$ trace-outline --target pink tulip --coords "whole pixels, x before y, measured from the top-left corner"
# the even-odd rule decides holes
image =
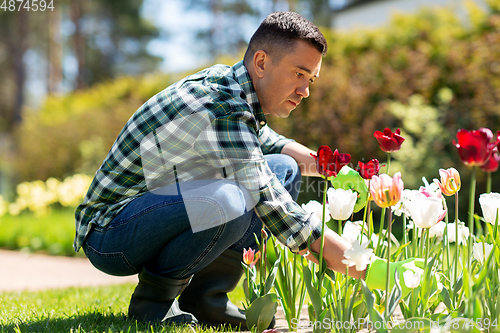
[[[382,208],[386,208],[394,205],[400,201],[401,195],[404,188],[404,184],[401,178],[401,174],[402,173],[398,172],[394,174],[393,178],[386,174],[382,174],[379,176],[373,176],[370,183],[370,193],[373,199],[378,206]]]
[[[439,169],[439,175],[440,173],[441,182],[434,178],[434,183],[439,187],[442,193],[447,196],[451,196],[460,190],[461,184],[460,174],[458,172],[455,168],[451,168],[447,169]]]

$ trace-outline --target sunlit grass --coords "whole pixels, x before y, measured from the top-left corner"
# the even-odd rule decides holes
[[[59,289],[35,292],[16,292],[0,293],[0,332],[134,332],[194,332],[190,327],[178,326],[144,325],[128,319],[126,315],[130,298],[135,286],[131,284],[109,286]],[[234,303],[241,304],[243,292],[240,285],[235,292],[229,295]],[[223,331],[207,328],[195,327],[195,331],[204,333]]]

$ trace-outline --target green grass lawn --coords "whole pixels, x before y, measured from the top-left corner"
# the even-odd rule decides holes
[[[190,327],[174,326],[146,325],[137,323],[126,318],[129,299],[136,285],[130,284],[96,287],[59,289],[36,292],[16,292],[0,293],[0,332],[88,332],[194,332]],[[241,285],[230,296],[231,300],[239,305],[244,298]],[[207,328],[196,327],[194,331],[206,333],[224,331]]]

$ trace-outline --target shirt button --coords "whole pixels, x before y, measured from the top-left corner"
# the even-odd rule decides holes
[[[267,123],[264,121],[260,121],[260,125],[263,126]]]

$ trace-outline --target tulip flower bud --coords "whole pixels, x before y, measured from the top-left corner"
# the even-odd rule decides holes
[[[243,252],[243,261],[246,265],[250,265],[253,263],[255,254],[255,250],[254,250],[250,248],[248,250],[244,249]]]

